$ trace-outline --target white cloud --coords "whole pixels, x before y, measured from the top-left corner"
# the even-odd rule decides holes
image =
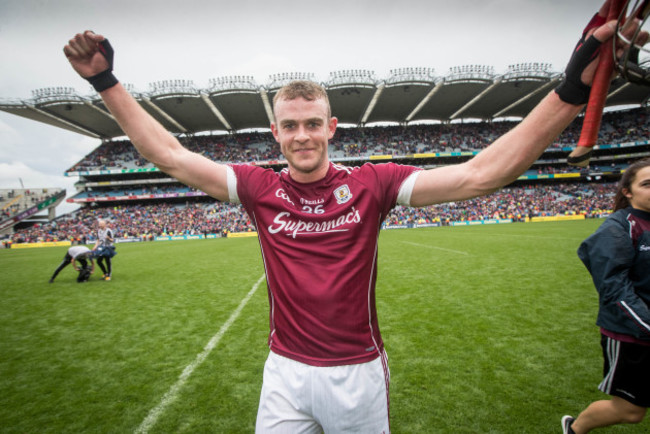
[[[40,171],[36,170],[22,162],[15,161],[10,163],[0,163],[0,184],[5,188],[22,188],[20,183],[22,179],[25,188],[41,188],[49,186],[53,188],[58,187],[62,188],[64,187],[61,183],[60,177],[46,174]]]

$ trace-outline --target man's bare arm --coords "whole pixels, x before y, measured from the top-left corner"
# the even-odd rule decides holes
[[[117,83],[105,89],[100,90],[100,95],[109,110],[125,133],[142,156],[154,164],[161,170],[187,185],[197,188],[222,201],[228,201],[226,166],[215,162],[188,150],[158,122],[142,108],[138,102],[127,92],[121,84]],[[106,38],[89,31],[75,35],[64,48],[64,52],[72,67],[82,77],[88,79],[113,68],[101,49],[101,44]]]
[[[462,164],[428,170],[419,174],[412,192],[411,206],[424,206],[439,203],[467,199],[491,193],[515,180],[541,156],[544,151],[574,119],[581,111],[585,103],[567,100],[567,93],[572,94],[573,90],[569,85],[561,91],[555,90],[545,97],[521,123],[498,139],[472,159]],[[593,80],[598,58],[596,51],[593,56],[588,57],[588,63],[581,60],[584,56],[572,57],[569,66],[575,60],[580,62],[571,79],[583,83],[588,90]],[[614,31],[614,22],[609,22],[589,32],[600,43],[610,40]],[[584,50],[579,54],[584,54],[587,43],[576,50]],[[599,44],[592,44],[589,49],[597,49]]]
[[[194,153],[188,150],[158,122],[144,110],[120,83],[102,92],[101,96],[108,109],[114,116],[122,129],[142,156],[161,170],[185,184],[197,188],[222,201],[228,201],[228,193],[226,177],[226,166],[215,162],[199,154]]]
[[[420,173],[416,181],[411,197],[411,206],[424,206],[433,204],[467,199],[491,193],[512,182],[537,160],[543,152],[571,122],[581,110],[581,107],[563,103],[555,93],[551,92],[522,122],[474,157],[465,163],[427,170]]]

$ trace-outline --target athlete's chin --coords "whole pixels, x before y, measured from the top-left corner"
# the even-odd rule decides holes
[[[312,173],[318,171],[324,165],[323,161],[319,159],[307,158],[302,159],[298,158],[291,161],[292,166],[297,170],[303,173]]]
[[[319,165],[311,164],[294,164],[293,166],[298,172],[306,174],[311,174],[317,172],[320,167]]]

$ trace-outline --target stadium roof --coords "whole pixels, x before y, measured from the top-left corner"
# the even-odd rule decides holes
[[[327,90],[334,116],[338,117],[339,123],[360,126],[376,123],[391,122],[402,124],[431,121],[445,122],[468,119],[491,120],[503,118],[522,118],[563,78],[561,73],[551,71],[549,64],[527,63],[510,66],[505,74],[496,75],[492,67],[473,65],[450,68],[446,76],[436,76],[432,68],[401,68],[390,71],[389,77],[379,80],[371,70],[344,70],[330,73],[327,82],[322,83]],[[131,85],[125,85],[144,109],[160,122],[172,133],[189,135],[206,132],[233,132],[249,129],[267,129],[272,119],[271,102],[278,89],[289,81],[297,79],[313,79],[313,74],[288,73],[272,75],[265,86],[258,85],[251,76],[230,76],[211,80],[208,89],[197,89],[191,80],[167,80],[150,84],[148,92],[136,92]],[[81,97],[73,88],[55,87],[34,90],[30,100],[0,102],[0,110],[29,119],[104,140],[125,136],[96,93]],[[650,88],[632,84],[618,79],[612,83],[606,105],[610,107],[646,104],[650,96]]]

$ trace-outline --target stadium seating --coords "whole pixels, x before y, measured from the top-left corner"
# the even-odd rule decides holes
[[[0,234],[5,234],[12,231],[15,225],[27,220],[42,210],[47,209],[51,210],[62,201],[65,194],[64,190],[56,188],[40,188],[36,189],[0,189]]]
[[[156,169],[139,155],[127,140],[104,142],[66,172],[68,176],[79,176],[81,190],[67,201],[83,204],[81,209],[50,222],[19,230],[12,237],[13,243],[79,239],[93,240],[93,222],[99,217],[110,220],[117,237],[149,239],[154,236],[176,234],[217,234],[252,231],[254,227],[241,207],[220,203],[202,193],[181,184]],[[444,225],[451,222],[504,218],[521,221],[529,217],[580,214],[589,217],[600,216],[611,208],[613,191],[620,173],[632,160],[650,155],[650,120],[647,107],[632,110],[606,113],[600,130],[599,145],[588,169],[577,169],[566,164],[566,154],[574,147],[580,132],[580,120],[575,121],[518,181],[494,194],[473,200],[416,209],[397,207],[386,220],[387,225],[406,225],[414,223],[434,223]],[[482,123],[473,123],[339,128],[330,144],[330,159],[348,165],[390,161],[432,167],[465,161],[514,126],[515,122]],[[286,164],[270,132],[253,132],[231,135],[206,135],[180,138],[182,145],[215,161],[256,164],[278,170]],[[5,200],[2,206],[14,206]]]

